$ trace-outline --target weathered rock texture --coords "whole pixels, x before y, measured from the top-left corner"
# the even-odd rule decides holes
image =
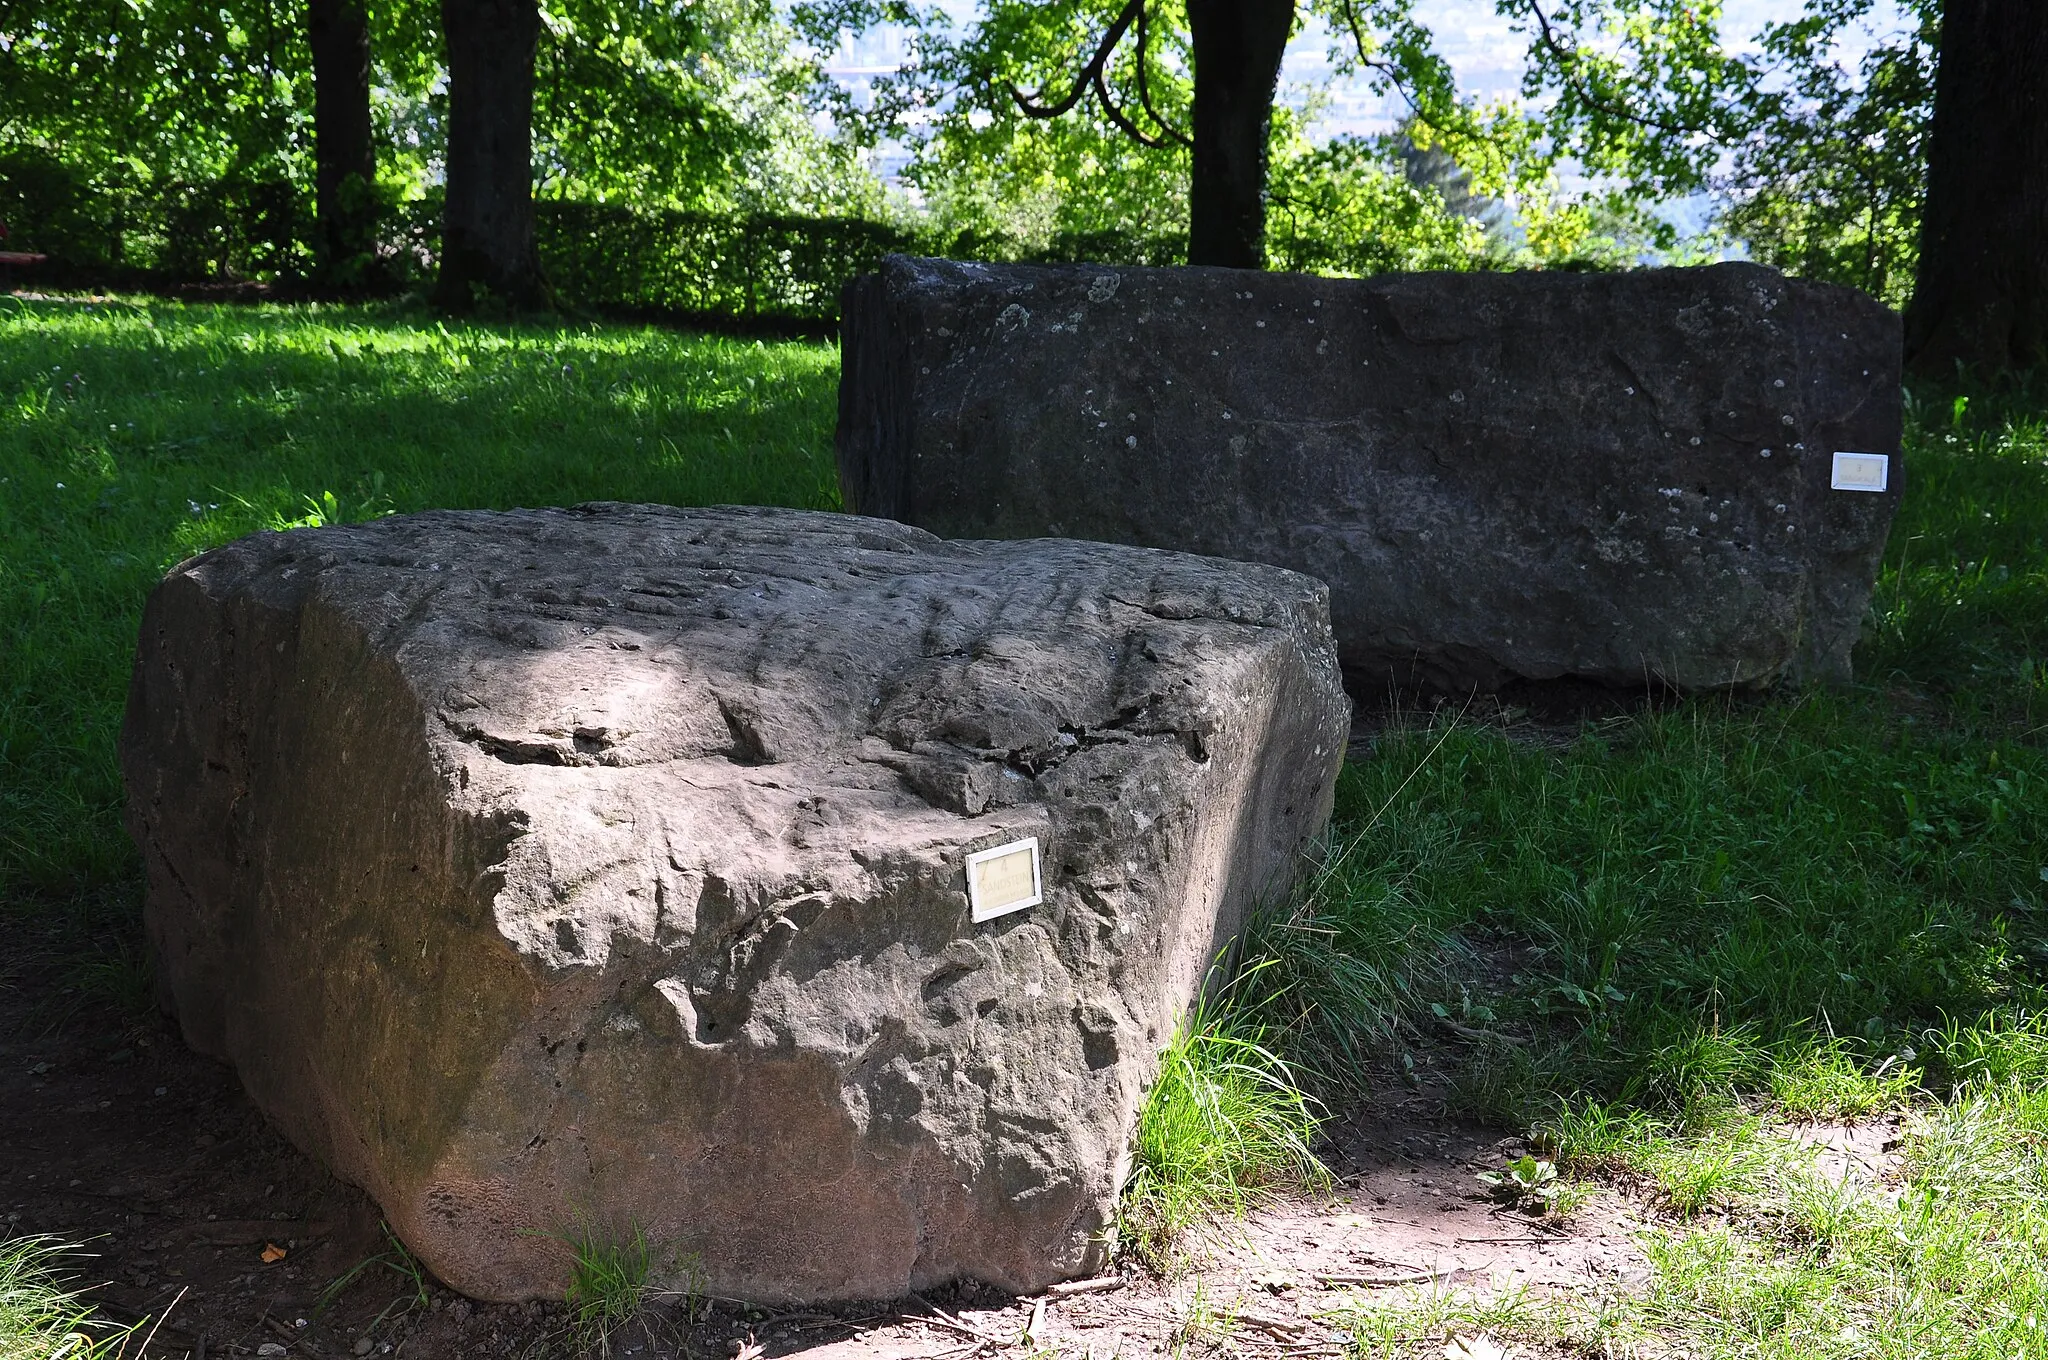
[[[1340,658],[1353,681],[1375,688],[1390,677],[1458,687],[1567,676],[1700,687],[1844,676],[1899,491],[1896,456],[1888,494],[1829,490],[1834,450],[1896,454],[1900,429],[1899,326],[1894,314],[1854,290],[1794,281],[1749,264],[1614,274],[1430,274],[1345,280],[1212,269],[989,266],[892,257],[846,293],[838,460],[848,508],[960,537],[1076,536],[1281,564],[1328,581]]]
[[[589,505],[568,511],[430,514],[244,539],[178,566],[147,604],[122,743],[131,829],[148,862],[148,921],[167,998],[191,1044],[233,1062],[254,1099],[292,1138],[373,1194],[406,1242],[450,1285],[494,1300],[560,1293],[569,1255],[549,1234],[646,1232],[669,1275],[695,1257],[715,1294],[762,1300],[894,1296],[962,1275],[1025,1291],[1097,1265],[1137,1106],[1163,1041],[1250,903],[1283,887],[1327,818],[1347,720],[1320,584],[1278,569],[1081,542],[948,543],[889,522],[803,512]],[[1045,904],[974,926],[964,889],[963,854],[1028,835],[1044,844]]]

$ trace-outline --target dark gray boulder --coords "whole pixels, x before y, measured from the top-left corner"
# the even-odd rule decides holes
[[[193,1046],[233,1063],[253,1099],[292,1139],[375,1196],[401,1237],[442,1280],[486,1299],[561,1294],[570,1235],[648,1237],[659,1283],[758,1301],[896,1296],[965,1275],[1021,1292],[1098,1267],[1138,1105],[1161,1046],[1249,905],[1283,891],[1327,819],[1348,721],[1320,583],[1269,567],[1077,542],[944,543],[917,529],[837,514],[591,505],[567,511],[428,514],[243,539],[174,568],[147,603],[122,742],[130,828],[147,862],[147,920],[166,1000]],[[1040,846],[1039,903],[984,921],[969,910],[965,857],[1027,839]]]
[[[846,508],[922,526],[950,538],[1070,536],[1277,563],[1327,581],[1341,660],[1356,688],[1416,680],[1456,688],[1565,677],[1702,688],[1845,676],[1899,492],[1900,334],[1897,316],[1855,290],[1791,280],[1749,264],[1611,274],[1527,273],[1396,275],[1354,280],[1209,269],[995,266],[892,257],[845,292],[838,456]],[[1885,455],[1891,477],[1885,492],[1831,489],[1836,451]]]

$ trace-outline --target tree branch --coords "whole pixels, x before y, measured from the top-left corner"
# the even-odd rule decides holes
[[[1128,136],[1143,146],[1153,149],[1163,148],[1167,144],[1165,139],[1160,137],[1149,137],[1136,126],[1113,102],[1101,68],[1097,67],[1093,74],[1093,84],[1101,106],[1112,122]]]
[[[1182,133],[1160,115],[1151,103],[1148,83],[1149,51],[1148,10],[1141,5],[1137,22],[1138,43],[1137,64],[1137,88],[1141,106],[1154,122],[1169,137],[1185,148],[1192,149],[1191,139]]]
[[[1146,148],[1162,149],[1171,141],[1190,148],[1191,140],[1160,115],[1151,102],[1148,78],[1149,21],[1146,0],[1128,0],[1100,39],[1092,57],[1077,75],[1067,94],[1055,103],[1044,103],[1044,90],[1027,96],[1013,84],[1005,84],[1018,109],[1030,119],[1052,119],[1073,109],[1092,87],[1107,117],[1122,132]],[[1148,135],[1115,102],[1108,85],[1107,68],[1116,48],[1135,23],[1138,38],[1137,79],[1139,102],[1146,115],[1159,127],[1162,135]]]
[[[1360,64],[1383,74],[1409,107],[1413,118],[1446,138],[1461,138],[1469,135],[1465,130],[1446,127],[1425,110],[1420,102],[1408,88],[1401,71],[1395,64],[1373,56],[1359,22],[1356,5],[1348,3],[1342,6],[1342,12],[1352,36]]]
[[[1106,31],[1093,56],[1077,75],[1072,87],[1064,98],[1052,105],[1043,104],[1044,90],[1028,97],[1013,84],[1006,82],[1008,91],[1022,113],[1033,119],[1051,119],[1068,112],[1081,100],[1092,82],[1099,84],[1108,58],[1132,24],[1142,18],[1147,0],[1129,0]]]

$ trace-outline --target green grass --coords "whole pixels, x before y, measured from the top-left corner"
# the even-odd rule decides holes
[[[10,1360],[114,1360],[143,1329],[141,1324],[111,1329],[93,1318],[91,1304],[58,1279],[77,1248],[43,1235],[0,1240],[0,1356]]]
[[[1124,1192],[1117,1229],[1120,1246],[1155,1268],[1170,1269],[1182,1260],[1180,1248],[1190,1229],[1237,1218],[1279,1192],[1321,1187],[1329,1178],[1311,1148],[1320,1118],[1285,1061],[1270,1048],[1271,1038],[1250,1019],[1252,1007],[1235,1004],[1227,992],[1214,1007],[1199,1007],[1183,1021],[1162,1055],[1160,1069],[1140,1111],[1131,1175]],[[1259,969],[1238,977],[1239,987],[1256,979]]]
[[[1414,1349],[1400,1338],[1490,1327],[1593,1349],[1661,1334],[1697,1355],[2045,1355],[2042,1191],[2048,1182],[2048,428],[2042,399],[2013,391],[1926,395],[1909,408],[1907,491],[1849,688],[1695,699],[1535,743],[1493,724],[1450,718],[1388,735],[1341,780],[1334,855],[1288,913],[1262,922],[1250,947],[1267,999],[1211,1012],[1184,1029],[1147,1104],[1128,1222],[1172,1226],[1227,1212],[1310,1170],[1298,1151],[1312,1124],[1291,1073],[1331,1100],[1414,1065],[1444,1073],[1456,1111],[1537,1132],[1565,1174],[1641,1185],[1665,1216],[1646,1293],[1573,1302],[1436,1297],[1353,1318],[1361,1350]],[[830,506],[835,353],[828,345],[743,343],[630,328],[454,327],[398,310],[13,302],[0,302],[0,904],[86,922],[64,964],[85,992],[136,1005],[149,989],[145,963],[119,928],[137,898],[134,855],[121,832],[114,748],[138,609],[160,571],[183,556],[259,528],[438,506],[550,505],[595,498]],[[1820,1186],[1783,1133],[1786,1124],[1904,1109],[1917,1121],[1900,1185]]]
[[[589,499],[836,506],[831,450],[838,356],[830,346],[717,339],[635,327],[452,326],[406,311],[333,307],[189,307],[161,302],[92,305],[0,299],[0,900],[72,909],[105,886],[129,897],[135,859],[119,826],[120,789],[114,749],[139,610],[150,585],[175,561],[262,527],[427,508],[567,504]]]
[[[1655,1271],[1646,1291],[1484,1298],[1443,1290],[1344,1313],[1361,1355],[1438,1355],[1449,1337],[1487,1332],[1578,1353],[1769,1357],[2048,1356],[2048,1005],[2048,439],[2041,402],[2010,392],[1910,404],[1906,492],[1850,688],[1754,698],[1700,697],[1665,710],[1587,726],[1561,748],[1462,720],[1393,735],[1342,777],[1337,857],[1264,941],[1289,981],[1267,1022],[1303,1038],[1298,1058],[1327,1085],[1358,1084],[1411,1046],[1447,1050],[1451,1098],[1458,1111],[1531,1131],[1567,1174],[1633,1187],[1659,1216],[1645,1243]],[[1894,1181],[1822,1177],[1790,1126],[1906,1111],[1905,1161]]]
[[[379,1224],[387,1249],[363,1259],[329,1282],[321,1291],[315,1313],[316,1317],[329,1309],[359,1280],[368,1275],[384,1272],[396,1277],[401,1288],[372,1319],[359,1330],[364,1337],[370,1337],[388,1320],[402,1319],[416,1310],[430,1307],[432,1303],[431,1276],[386,1222]]]
[[[654,1253],[644,1232],[636,1231],[619,1240],[601,1238],[586,1232],[567,1240],[572,1252],[570,1280],[564,1296],[572,1329],[584,1351],[607,1355],[613,1334],[640,1315],[655,1290],[651,1280]]]
[[[1714,1115],[1671,1126],[1605,1109],[1567,1115],[1549,1129],[1573,1164],[1637,1178],[1661,1192],[1668,1215],[1640,1238],[1653,1272],[1645,1290],[1481,1299],[1449,1291],[1417,1292],[1390,1304],[1338,1309],[1364,1356],[1433,1355],[1448,1336],[1486,1331],[1589,1355],[1685,1355],[1704,1360],[1854,1360],[1862,1356],[2039,1360],[2048,1348],[2048,1087],[2010,1080],[1972,1083],[1941,1101],[1922,1100],[1904,1132],[1896,1180],[1866,1173],[1829,1174],[1814,1153],[1761,1116],[1724,1106]]]

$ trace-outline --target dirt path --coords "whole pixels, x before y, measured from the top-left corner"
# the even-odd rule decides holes
[[[1568,1227],[1551,1228],[1497,1204],[1475,1177],[1526,1150],[1519,1141],[1441,1119],[1436,1099],[1404,1091],[1344,1126],[1331,1149],[1340,1180],[1320,1202],[1291,1202],[1257,1213],[1237,1231],[1210,1243],[1201,1260],[1172,1282],[1132,1274],[1112,1289],[1044,1300],[988,1299],[949,1309],[950,1320],[879,1319],[859,1335],[814,1342],[793,1334],[768,1340],[765,1355],[804,1355],[809,1360],[871,1360],[970,1355],[980,1333],[985,1355],[1042,1353],[1099,1358],[1213,1350],[1249,1355],[1336,1354],[1345,1338],[1325,1319],[1354,1300],[1410,1288],[1585,1290],[1631,1285],[1647,1278],[1648,1265],[1633,1243],[1637,1221],[1619,1198],[1605,1195],[1576,1212]]]
[[[51,979],[18,977],[0,1000],[0,1214],[7,1234],[46,1233],[85,1244],[79,1275],[111,1318],[162,1317],[153,1356],[519,1356],[574,1353],[560,1307],[475,1305],[430,1285],[426,1302],[390,1264],[374,1264],[324,1302],[331,1282],[386,1251],[375,1204],[321,1170],[266,1127],[226,1067],[194,1055],[160,1019],[132,1020],[90,1010],[37,1037],[40,1019],[70,1000]],[[1340,1340],[1322,1317],[1351,1296],[1406,1286],[1571,1288],[1627,1281],[1646,1269],[1630,1242],[1630,1216],[1609,1201],[1582,1209],[1569,1229],[1547,1229],[1490,1201],[1476,1174],[1522,1148],[1437,1117],[1433,1100],[1403,1091],[1341,1128],[1330,1150],[1338,1180],[1325,1199],[1274,1206],[1204,1252],[1204,1260],[1173,1281],[1131,1274],[1110,1288],[1029,1302],[966,1285],[912,1301],[777,1316],[723,1304],[692,1325],[668,1308],[613,1338],[620,1356],[812,1355],[815,1360],[1042,1353],[1132,1357],[1209,1348],[1310,1355]]]
[[[568,1356],[575,1352],[561,1307],[475,1305],[429,1283],[425,1301],[392,1264],[373,1264],[325,1300],[331,1282],[387,1252],[375,1206],[298,1153],[263,1122],[225,1067],[191,1053],[164,1021],[86,1008],[52,1031],[46,1018],[71,1002],[58,977],[16,972],[0,995],[0,1217],[8,1236],[45,1232],[85,1246],[78,1270],[110,1317],[163,1319],[148,1354],[158,1357],[398,1355],[410,1360],[479,1356]],[[1339,1337],[1321,1318],[1351,1296],[1405,1287],[1578,1289],[1628,1283],[1646,1270],[1631,1241],[1632,1217],[1617,1199],[1592,1203],[1559,1231],[1492,1203],[1475,1174],[1522,1150],[1492,1133],[1443,1121],[1434,1100],[1399,1088],[1338,1130],[1329,1153],[1338,1181],[1319,1203],[1293,1202],[1260,1213],[1171,1283],[1135,1273],[1102,1291],[1023,1301],[968,1285],[918,1300],[778,1315],[721,1304],[693,1324],[664,1306],[613,1338],[617,1356],[807,1355],[819,1360],[1046,1353],[1103,1357],[1207,1350],[1307,1355],[1332,1349]]]

